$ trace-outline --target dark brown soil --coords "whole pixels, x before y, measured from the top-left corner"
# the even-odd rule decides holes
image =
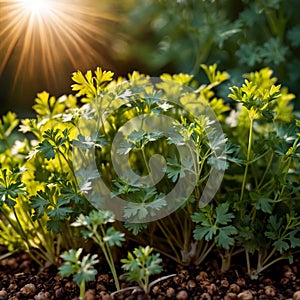
[[[201,266],[184,267],[180,265],[175,265],[171,261],[165,260],[165,267],[162,276],[175,273],[176,275],[170,279],[159,282],[152,287],[149,298],[160,300],[167,299],[186,300],[190,299],[197,300],[215,300],[219,299],[232,300],[236,299],[247,300],[255,299],[259,300],[268,299],[287,299],[300,300],[300,269],[298,265],[300,260],[296,259],[293,265],[282,264],[268,270],[256,280],[252,280],[245,274],[245,270],[239,266],[234,266],[227,272],[220,274],[214,260]],[[24,299],[45,300],[55,299],[78,300],[79,290],[75,283],[69,278],[63,278],[57,274],[57,267],[49,266],[41,270],[31,262],[26,253],[4,259],[0,263],[0,300],[20,300]],[[93,300],[97,299],[108,300],[113,298],[109,295],[116,290],[110,273],[99,265],[99,271],[96,280],[87,284],[86,300]],[[114,298],[118,300],[141,300],[148,298],[136,289],[116,294]],[[122,288],[134,285],[121,281]]]

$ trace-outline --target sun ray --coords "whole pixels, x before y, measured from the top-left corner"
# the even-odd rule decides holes
[[[107,49],[111,25],[116,23],[117,19],[113,14],[105,12],[102,14],[99,9],[95,9],[95,4],[100,5],[98,1],[80,0],[0,0],[0,10],[2,10],[0,17],[0,53],[1,57],[0,62],[0,75],[3,73],[12,57],[17,57],[16,62],[14,79],[16,83],[25,70],[32,78],[36,73],[42,75],[45,80],[55,83],[59,69],[68,62],[76,69],[80,68],[84,68],[94,63],[99,65],[104,58],[98,50],[100,48]],[[109,50],[103,52],[109,55]],[[90,4],[94,2],[94,6]]]

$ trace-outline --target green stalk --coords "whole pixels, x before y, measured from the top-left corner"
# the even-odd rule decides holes
[[[264,259],[262,264],[260,265],[263,266],[272,258],[272,257],[275,253],[276,252],[276,248],[274,246],[271,252],[270,252],[268,256]]]
[[[116,290],[120,290],[120,286],[119,281],[115,267],[114,263],[114,259],[113,258],[112,253],[108,244],[105,243],[107,249],[107,253],[109,258],[108,262],[114,279],[116,288],[118,289]]]
[[[286,21],[283,14],[282,14],[281,10],[279,10],[280,14],[279,13],[279,17],[277,17],[274,11],[272,11],[268,10],[266,13],[267,20],[272,34],[276,37],[280,37],[279,38],[281,42],[283,39],[285,29]]]
[[[157,224],[158,226],[162,232],[165,236],[169,245],[174,253],[176,257],[177,258],[175,259],[180,261],[180,258],[177,252],[173,243],[170,239],[168,233],[166,233],[165,229],[164,231],[164,227],[161,223],[160,225],[160,221],[158,219]]]
[[[214,43],[214,38],[212,37],[210,37],[208,41],[207,41],[203,47],[201,47],[201,51],[196,45],[196,52],[198,52],[199,53],[196,58],[195,63],[193,67],[192,74],[195,75],[198,73],[200,64],[206,59],[208,55],[210,50]]]
[[[246,262],[247,266],[247,272],[250,276],[251,271],[251,267],[249,253],[247,249],[245,249]]]
[[[176,213],[175,211],[174,214],[170,215],[168,218],[172,226],[172,230],[173,234],[171,234],[174,240],[178,242],[178,245],[182,244],[181,237],[182,239],[182,235],[179,231],[178,228],[178,224],[181,224],[182,220],[178,215],[177,211]],[[173,219],[173,216],[177,217],[176,218],[176,220]],[[181,213],[184,211],[180,211]],[[163,219],[162,222],[163,223],[164,223]]]
[[[209,247],[209,242],[205,242],[205,243],[204,247],[201,247],[201,251],[197,251],[197,259],[195,263],[197,265],[201,264],[207,256],[214,248],[216,244],[214,241]],[[199,245],[199,240],[198,243]]]
[[[20,230],[21,231],[19,231],[22,238],[27,246],[28,250],[28,253],[33,260],[37,263],[38,263],[38,265],[42,266],[41,262],[37,259],[36,258],[33,254],[31,250],[31,246],[29,242],[28,238],[23,228],[16,212],[15,208],[13,206],[13,212],[17,222],[18,226]]]
[[[267,166],[263,175],[261,179],[259,185],[258,183],[257,189],[259,190],[261,186],[264,181],[267,174],[273,161],[274,153],[272,150],[271,155],[271,156],[268,162]]]
[[[170,229],[164,222],[165,221],[158,221],[158,225],[162,225],[159,227],[168,240],[173,240],[176,246],[181,247],[182,241],[178,240],[180,239],[180,235],[179,235],[176,237]]]
[[[147,295],[148,293],[148,288],[149,280],[149,276],[145,275],[147,274],[147,267],[146,269],[143,265],[143,274],[145,274],[144,278],[141,278],[138,283],[139,283],[139,284],[142,288]]]
[[[108,264],[112,273],[115,283],[117,290],[120,290],[120,286],[116,270],[115,268],[113,259],[109,246],[104,243],[101,237],[98,233],[97,230],[93,230],[94,235],[93,239],[101,248]],[[102,233],[103,237],[105,234],[103,226],[100,226]]]
[[[286,170],[287,170],[284,174],[284,183],[286,182],[286,178],[288,173],[288,169],[290,168],[291,163],[291,159],[289,158],[287,163],[285,165]],[[277,200],[275,201],[280,201],[281,198],[284,192],[286,185],[287,184],[283,184],[283,185],[279,194],[278,193],[278,197],[274,198]]]
[[[250,118],[250,123],[249,136],[247,152],[246,164],[244,173],[242,185],[240,197],[240,202],[243,200],[245,187],[247,178],[248,169],[250,160],[251,152],[252,143],[253,137],[253,124],[254,120],[251,116]]]
[[[43,239],[39,238],[41,242],[47,250],[47,256],[50,261],[54,263],[55,263],[55,259],[56,257],[55,253],[55,249],[53,241],[53,237],[51,241],[48,240],[48,237],[44,230],[44,226],[45,225],[41,224],[40,219],[38,219],[39,229],[42,234],[42,238]],[[51,234],[50,232],[47,234]],[[50,253],[50,258],[49,256]]]
[[[80,298],[81,300],[85,300],[85,281],[83,280],[80,285],[79,287],[80,289]]]
[[[62,151],[59,149],[58,150],[58,151],[62,156],[66,162],[72,174],[74,179],[76,179],[76,176],[74,171],[73,166],[72,164]]]
[[[152,185],[154,186],[155,184],[155,182],[154,182],[150,168],[146,158],[146,153],[145,155],[144,147],[141,148],[143,159],[144,160],[147,171],[151,178]]]
[[[287,259],[286,257],[282,256],[280,257],[279,257],[272,261],[271,262],[260,269],[259,272],[261,272],[268,268],[272,265],[282,260]]]

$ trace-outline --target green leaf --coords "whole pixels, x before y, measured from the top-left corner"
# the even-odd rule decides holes
[[[125,140],[121,142],[117,150],[117,153],[123,155],[124,155],[128,154],[131,150],[135,148],[134,144],[131,142]]]
[[[231,221],[234,217],[235,216],[231,213],[228,213],[229,207],[229,203],[227,202],[219,205],[218,206],[216,209],[216,223],[219,224],[225,225]]]
[[[177,156],[172,157],[174,158],[168,158],[167,161],[167,166],[165,172],[167,173],[167,177],[171,179],[173,181],[171,182],[176,182],[180,176],[182,172],[182,169],[177,158]]]
[[[68,277],[74,273],[74,266],[69,262],[67,262],[65,263],[59,267],[59,272],[61,276],[63,276]]]
[[[279,38],[280,37],[273,37],[268,40],[268,41],[264,43],[263,47],[261,49],[261,55],[263,58],[266,65],[268,65],[272,63],[276,65],[278,65],[286,60],[286,56],[288,52],[288,47],[282,44]]]
[[[229,249],[231,245],[232,246],[233,246],[235,242],[234,238],[230,237],[230,235],[234,235],[238,233],[237,229],[234,226],[230,225],[228,226],[227,226],[219,228],[219,233],[216,239],[218,245],[225,249]]]
[[[90,268],[86,268],[83,270],[76,273],[73,277],[74,281],[76,282],[79,287],[83,281],[85,282],[92,281],[94,280],[96,275],[97,275],[98,271],[95,269],[91,267]]]
[[[154,249],[148,246],[144,248],[140,246],[140,247],[134,249],[133,253],[128,252],[127,258],[121,260],[122,264],[122,269],[129,271],[122,276],[129,281],[136,281],[143,288],[145,292],[148,292],[148,286],[145,282],[149,282],[149,277],[155,274],[159,274],[162,270],[161,264],[162,260],[159,256],[159,254],[151,254]]]
[[[94,148],[95,146],[95,141],[89,136],[78,135],[76,140],[75,138],[72,142],[75,147],[78,147],[83,151]]]
[[[37,147],[37,150],[41,152],[44,157],[48,160],[54,159],[55,157],[55,152],[54,148],[48,140],[44,140],[44,141],[40,143]]]
[[[76,264],[79,260],[81,254],[83,250],[82,248],[79,248],[77,251],[73,249],[71,249],[68,251],[62,252],[64,253],[59,256],[65,260],[65,261],[74,263]]]
[[[86,254],[88,255],[84,256],[80,264],[80,268],[73,277],[74,281],[76,282],[78,286],[80,286],[82,282],[88,282],[94,280],[98,272],[97,271],[94,267],[94,265],[98,263],[99,261],[96,254],[90,256],[90,254]]]
[[[35,211],[34,220],[41,217],[46,213],[46,209],[50,206],[51,206],[51,202],[49,201],[49,197],[47,193],[43,191],[38,191],[36,195],[31,197],[30,198],[30,205]]]
[[[193,232],[193,235],[196,240],[200,240],[200,241],[204,239],[207,241],[213,240],[212,239],[213,237],[216,233],[216,229],[213,227],[203,227],[199,225],[197,225]]]
[[[159,254],[153,254],[149,258],[148,257],[146,262],[147,270],[146,270],[149,275],[153,275],[161,273],[163,269],[161,265],[160,264],[162,263],[162,259],[159,256]]]
[[[291,249],[292,248],[300,247],[300,237],[299,235],[300,231],[298,227],[297,229],[296,229],[291,232],[290,232],[289,236],[289,240],[291,245]],[[298,237],[295,236],[298,235]]]
[[[257,45],[253,42],[248,42],[250,43],[242,43],[239,50],[236,53],[237,56],[242,64],[246,64],[246,65],[251,67],[258,63],[260,63],[262,60],[262,52],[259,46]]]
[[[218,157],[212,156],[208,158],[207,163],[214,167],[215,169],[220,170],[226,170],[229,166],[229,165],[226,160],[226,157]]]
[[[262,197],[257,200],[256,205],[255,204],[256,209],[261,210],[266,213],[271,214],[272,212],[272,207],[270,203],[271,199]]]
[[[78,204],[83,203],[85,202],[85,198],[78,192],[73,189],[70,183],[68,183],[67,186],[61,188],[61,193],[60,197],[61,201],[65,203],[66,204],[73,203]]]
[[[115,230],[114,227],[109,227],[106,232],[106,234],[103,238],[103,241],[107,243],[111,247],[116,246],[121,247],[122,243],[123,242],[125,241],[124,237],[124,233],[122,233],[118,231]]]
[[[147,209],[146,209],[145,205],[138,204],[136,203],[128,202],[125,207],[124,210],[124,217],[126,218],[130,218],[134,216],[138,216],[136,217],[141,221],[142,221],[147,217],[148,213]]]
[[[97,226],[109,223],[113,223],[115,221],[114,214],[110,211],[94,210],[89,214],[88,219],[89,219],[88,223],[92,224],[93,226]]]
[[[69,277],[67,276],[73,275],[73,279],[79,287],[82,282],[86,282],[94,280],[97,273],[97,271],[93,266],[99,262],[96,254],[92,255],[89,254],[85,255],[80,261],[80,257],[83,250],[84,249],[80,248],[76,251],[73,249],[64,252],[60,257],[64,259],[65,261],[59,268],[60,275]]]
[[[148,223],[135,223],[125,222],[124,225],[124,227],[131,231],[134,235],[136,235],[142,231],[146,229],[147,229],[148,225]]]
[[[201,212],[200,213],[196,213],[192,214],[191,218],[193,222],[198,223],[203,223],[207,221],[207,218],[205,214]]]
[[[280,240],[278,240],[273,243],[273,244],[279,252],[287,251],[289,249],[289,245],[286,241]]]
[[[279,232],[282,222],[282,218],[279,218],[279,220],[276,218],[278,217],[273,215],[269,217],[269,223],[271,227],[274,232]]]
[[[62,206],[66,204],[65,203],[61,203],[61,200],[53,209],[48,212],[48,216],[52,218],[57,221],[66,219],[73,211],[73,209],[69,207],[64,207]]]
[[[144,139],[147,134],[147,132],[146,132],[142,129],[138,130],[135,130],[131,133],[128,135],[128,140],[135,144],[136,144],[140,143],[142,139]]]
[[[12,182],[8,184],[6,183],[7,187],[3,186],[5,185],[0,184],[0,199],[2,203],[6,203],[7,206],[11,208],[12,208],[16,205],[16,201],[15,200],[13,200],[17,198],[19,194],[24,194],[25,192],[25,190],[23,190],[24,186],[25,185],[21,182],[19,181],[14,183]],[[12,175],[12,174],[8,175],[7,174],[7,178],[5,180],[6,182],[6,180],[10,181],[9,177],[13,176]]]
[[[300,25],[296,25],[288,30],[287,35],[287,36],[291,43],[293,47],[299,47],[300,45]]]
[[[62,222],[54,219],[50,219],[52,220],[48,220],[46,224],[46,227],[48,231],[51,231],[56,234],[60,233],[62,228]]]

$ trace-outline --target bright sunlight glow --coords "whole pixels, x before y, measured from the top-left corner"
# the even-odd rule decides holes
[[[48,0],[22,0],[24,7],[31,13],[36,15],[40,15],[46,13],[50,8],[50,1]]]
[[[20,75],[26,70],[26,74],[30,76],[43,76],[47,82],[55,82],[58,76],[60,67],[69,63],[77,70],[79,64],[87,66],[97,63],[101,64],[106,60],[96,51],[96,47],[106,48],[110,24],[116,20],[113,14],[102,12],[100,10],[100,1],[90,0],[0,0],[0,76],[9,64],[14,63],[15,67],[14,79],[15,83]]]

